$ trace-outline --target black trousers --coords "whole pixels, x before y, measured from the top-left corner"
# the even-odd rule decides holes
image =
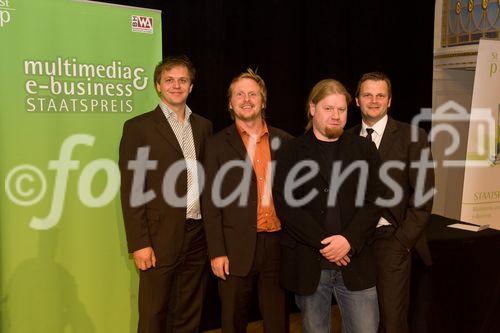
[[[187,223],[184,237],[183,244],[181,254],[175,263],[171,265],[163,265],[158,262],[156,267],[140,272],[139,297],[139,320],[138,333],[194,333],[199,331],[202,307],[206,284],[207,264],[207,254],[203,223],[200,221],[195,223]]]
[[[287,312],[285,308],[285,292],[281,287],[279,282],[280,256],[279,233],[258,233],[254,261],[253,265],[249,274],[245,276],[238,276],[230,275],[224,280],[219,280],[219,291],[222,307],[222,332],[227,333],[245,333],[248,321],[248,314],[254,286],[257,284],[259,309],[264,322],[264,332],[269,333],[277,333],[288,332],[288,323]],[[229,270],[231,270],[231,261],[229,264]]]
[[[403,245],[394,236],[395,228],[391,226],[383,226],[376,229],[374,246],[376,255],[377,271],[377,289],[379,302],[380,318],[380,327],[379,332],[384,333],[409,333],[408,318],[410,291],[411,261],[411,255]]]

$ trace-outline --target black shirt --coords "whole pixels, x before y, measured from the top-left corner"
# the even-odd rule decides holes
[[[339,153],[339,140],[330,142],[328,141],[322,141],[317,139],[317,149],[319,166],[322,174],[327,175],[328,182],[330,185],[333,163],[340,160]],[[333,206],[327,206],[324,223],[325,228],[328,234],[331,235],[339,234],[341,230],[340,212],[336,201]],[[321,269],[338,269],[339,267],[334,263],[330,262],[322,256],[321,259]]]

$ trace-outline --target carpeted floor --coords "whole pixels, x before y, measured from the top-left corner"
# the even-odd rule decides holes
[[[341,333],[341,320],[339,311],[338,306],[334,305],[332,308],[332,333]],[[301,320],[300,313],[294,313],[290,315],[290,333],[302,333],[301,324]],[[248,324],[247,333],[263,333],[263,328],[262,321],[253,322]],[[221,332],[220,328],[215,330],[205,331],[205,333],[219,333]]]

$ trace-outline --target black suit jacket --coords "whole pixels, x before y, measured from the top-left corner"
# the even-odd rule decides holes
[[[431,265],[431,257],[424,234],[424,230],[431,213],[433,202],[432,198],[424,203],[417,206],[415,200],[415,192],[417,181],[417,168],[410,168],[412,162],[420,160],[421,152],[425,149],[429,149],[429,159],[433,160],[431,154],[426,132],[422,129],[413,127],[418,133],[417,140],[413,141],[411,137],[412,126],[389,117],[378,151],[383,162],[392,161],[402,161],[406,167],[402,170],[391,169],[388,175],[403,189],[403,196],[400,202],[385,209],[384,215],[396,228],[395,236],[407,250],[415,248],[426,265]],[[423,188],[425,193],[434,187],[434,169],[428,169],[425,175],[425,179]],[[348,130],[358,136],[362,125],[358,125]],[[388,187],[384,198],[391,198],[395,193]]]
[[[324,226],[328,196],[333,186],[339,185],[337,181],[331,184],[326,175],[320,172],[292,192],[296,199],[303,197],[312,191],[317,192],[313,199],[296,207],[287,202],[285,186],[287,176],[292,168],[299,162],[308,160],[317,161],[318,155],[313,152],[317,145],[312,129],[302,136],[290,141],[278,152],[276,173],[273,189],[273,193],[278,215],[283,224],[282,249],[282,275],[281,280],[284,287],[298,294],[305,295],[315,292],[319,281],[321,269],[320,263],[321,255],[319,251],[323,246],[320,241],[329,236]],[[339,139],[339,152],[342,172],[353,163],[361,162],[369,165],[366,190],[362,200],[362,206],[358,207],[355,204],[361,172],[357,169],[348,175],[340,185],[336,205],[340,208],[341,226],[341,233],[351,245],[351,262],[341,269],[345,285],[349,290],[360,290],[373,287],[376,281],[376,272],[373,254],[366,242],[372,235],[382,210],[373,203],[384,191],[377,174],[380,164],[380,160],[374,144],[365,139],[350,133],[344,133]],[[298,177],[303,176],[303,171]]]
[[[176,259],[180,252],[184,235],[186,216],[186,205],[175,207],[166,202],[162,190],[162,186],[167,169],[176,162],[184,159],[183,153],[172,129],[161,109],[158,107],[152,111],[127,120],[124,125],[119,154],[119,164],[121,175],[121,201],[129,252],[150,246],[154,249],[158,263],[165,264],[172,264]],[[197,160],[201,161],[204,155],[204,145],[206,138],[210,136],[212,131],[212,125],[210,121],[192,112],[190,119],[195,146]],[[135,160],[140,147],[145,147],[149,149],[149,160],[157,163],[154,170],[148,170],[145,176],[144,183],[133,184],[134,172],[128,168],[129,161]],[[185,170],[175,179],[167,179],[168,182],[175,182],[175,191],[179,197],[185,196],[187,191],[187,174]],[[132,193],[140,194],[148,191],[153,191],[155,196],[149,202],[134,207],[130,203]],[[135,181],[140,181],[138,174]]]
[[[233,124],[207,140],[205,152],[206,184],[203,196],[203,212],[208,250],[210,259],[221,256],[228,256],[230,275],[245,276],[250,272],[254,257],[257,232],[257,202],[258,198],[256,178],[251,161],[247,160],[247,151],[235,124]],[[212,192],[216,175],[222,166],[231,161],[246,162],[249,178],[248,187],[240,187],[244,174],[243,167],[234,167],[229,169],[222,181],[219,189],[215,189],[220,193],[221,197],[225,198],[239,188],[243,196],[247,196],[247,199],[240,203],[240,197],[221,208],[217,206]],[[271,159],[274,159],[273,141],[278,139],[282,142],[291,138],[290,134],[268,125],[270,148],[271,146]]]

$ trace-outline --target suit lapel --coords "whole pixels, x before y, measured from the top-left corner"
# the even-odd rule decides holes
[[[344,133],[339,139],[338,154],[341,164],[341,168],[340,172],[342,172],[345,168],[349,166],[353,159],[352,154],[351,145],[352,147],[352,139],[349,133]],[[304,152],[306,159],[310,159],[315,161],[318,159],[319,153],[317,149],[317,143],[312,130],[310,130],[306,135],[302,148]],[[323,170],[320,169],[319,175],[322,180],[326,186],[330,187],[330,183],[331,179],[329,179],[327,173]],[[337,195],[338,208],[340,209],[340,213],[342,214],[342,207],[343,195]],[[358,133],[353,135],[360,135]]]
[[[275,154],[277,150],[284,144],[283,139],[280,135],[278,135],[276,131],[273,127],[269,126],[268,125],[269,137],[269,144],[270,148],[271,160],[274,160],[275,158]],[[279,145],[278,149],[277,149],[273,149],[272,144],[274,138],[275,138],[279,139],[280,145]]]
[[[231,147],[235,150],[243,161],[251,168],[252,172],[251,181],[252,179],[251,185],[253,189],[252,191],[256,191],[256,175],[252,163],[249,158],[247,161],[247,153],[246,148],[240,135],[237,129],[235,123],[226,129],[226,133],[227,135],[226,139]]]
[[[239,154],[243,161],[244,160],[246,159],[247,155],[246,149],[239,133],[238,132],[235,124],[234,124],[226,129],[226,134],[227,134],[226,138],[231,147]]]
[[[352,137],[349,136],[349,134],[343,134],[339,139],[339,146],[338,150],[339,154],[339,157],[342,162],[342,169],[346,169],[345,168],[353,159],[351,155],[352,150],[351,149],[352,141]]]
[[[361,124],[359,124],[354,126],[348,131],[350,131],[354,134],[356,135],[360,135],[361,133]]]
[[[199,162],[201,150],[202,148],[200,144],[201,140],[201,129],[199,125],[200,125],[194,113],[191,113],[190,119],[191,127],[193,135],[195,150],[196,154],[196,158]]]
[[[388,119],[380,145],[378,151],[379,149],[379,154],[382,160],[387,160],[388,156],[387,156],[390,151],[392,146],[397,139],[397,126],[395,121],[390,117],[388,117]]]
[[[165,140],[177,151],[182,155],[182,150],[176,137],[169,123],[160,107],[157,107],[154,114],[155,126],[156,129]]]

